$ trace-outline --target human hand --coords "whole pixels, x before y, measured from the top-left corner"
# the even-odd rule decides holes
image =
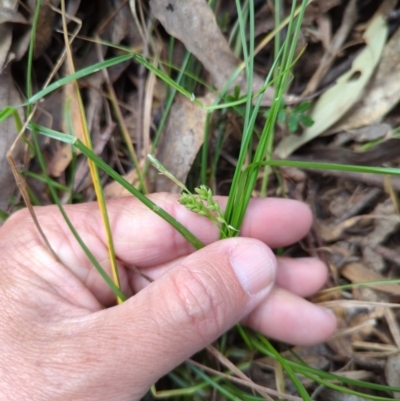
[[[290,343],[306,345],[323,341],[334,332],[336,324],[334,315],[302,299],[318,290],[326,280],[327,268],[317,259],[275,258],[269,247],[285,246],[298,240],[306,234],[311,224],[311,213],[305,205],[295,201],[274,199],[251,200],[242,229],[243,237],[218,241],[218,230],[210,221],[188,211],[172,195],[156,194],[150,197],[208,245],[197,252],[167,223],[131,196],[110,201],[108,207],[120,272],[122,291],[131,298],[115,307],[115,297],[83,252],[55,207],[36,208],[37,216],[43,230],[61,262],[56,261],[44,244],[26,210],[13,215],[0,229],[0,399],[41,401],[50,400],[139,400],[155,381],[196,352],[210,343],[240,320],[244,323],[268,336]],[[90,203],[66,207],[67,213],[85,242],[106,271],[110,273],[106,238],[97,205]],[[151,284],[128,267],[135,267],[154,280]]]

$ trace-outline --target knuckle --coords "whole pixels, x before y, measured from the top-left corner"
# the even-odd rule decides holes
[[[213,276],[216,274],[214,269],[212,276],[209,270],[203,267],[199,271],[182,266],[177,273],[172,277],[175,298],[170,305],[171,312],[176,323],[185,327],[190,327],[198,335],[203,338],[208,338],[212,333],[216,333],[221,330],[226,312],[227,306],[224,297],[224,290],[218,282],[222,281],[217,279]]]

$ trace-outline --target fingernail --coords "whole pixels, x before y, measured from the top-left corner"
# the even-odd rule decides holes
[[[275,276],[275,262],[265,248],[261,245],[250,243],[245,244],[240,244],[232,249],[230,261],[239,281],[246,292],[251,295],[254,295],[272,284]]]

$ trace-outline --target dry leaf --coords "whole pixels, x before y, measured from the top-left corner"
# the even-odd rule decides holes
[[[395,387],[400,387],[400,354],[396,354],[389,357],[386,364],[385,370],[385,374],[387,381],[388,385]],[[394,399],[400,399],[400,392],[396,392],[398,393],[393,393]]]
[[[35,37],[34,57],[35,59],[41,56],[51,43],[52,38],[53,34],[53,30],[56,14],[50,6],[47,1],[41,3],[41,6],[38,19],[36,32]],[[58,6],[61,0],[51,0],[50,3],[54,6]],[[36,0],[35,2],[34,6],[36,6]]]
[[[322,400],[327,401],[367,401],[367,399],[363,397],[360,397],[356,395],[349,394],[346,392],[341,392],[327,388],[323,388],[321,392],[319,394]]]
[[[363,220],[369,218],[365,216],[355,216],[345,220],[333,226],[330,224],[320,224],[319,228],[319,232],[323,240],[328,243],[330,242],[337,241],[343,237],[345,232],[350,229],[358,223]]]
[[[8,22],[24,24],[28,24],[28,22],[23,15],[18,12],[18,11],[7,8],[5,8],[0,6],[0,24],[3,24]]]
[[[378,121],[392,109],[400,101],[400,28],[399,28],[388,42],[382,54],[381,60],[374,78],[368,86],[361,102],[351,109],[341,121],[331,129],[334,131],[346,130],[368,125]]]
[[[131,195],[131,193],[120,184],[116,181],[112,181],[107,185],[105,186],[104,191],[105,198],[108,199],[116,198],[118,197]],[[122,177],[132,185],[132,186],[137,187],[139,182],[137,171],[134,169],[129,172]]]
[[[169,34],[182,41],[187,49],[200,61],[211,76],[213,82],[217,89],[221,90],[240,64],[240,61],[232,52],[225,38],[218,27],[215,16],[205,0],[170,0],[166,2],[162,0],[151,0],[150,3],[153,14],[161,23]],[[247,81],[243,70],[233,83],[232,87],[239,86],[242,94],[247,92]],[[263,101],[263,105],[269,105],[273,97],[274,91],[270,86],[266,91]],[[255,75],[253,85],[253,91],[260,90],[264,83],[263,79]]]
[[[342,276],[350,281],[355,284],[364,282],[373,281],[383,281],[386,279],[384,277],[361,264],[355,262],[346,265],[341,271]],[[388,294],[393,295],[400,296],[400,285],[396,284],[369,284],[368,287]]]
[[[111,36],[110,41],[113,43],[118,44],[125,39],[127,39],[128,43],[133,47],[137,46],[141,43],[142,39],[137,28],[136,24],[132,23],[132,19],[128,4],[126,2],[119,10],[114,17],[106,29]],[[113,2],[112,6],[116,8],[121,6],[119,5],[125,1],[119,0]],[[104,37],[103,33],[101,37]],[[112,11],[110,9],[110,14]]]
[[[166,168],[169,171],[183,183],[186,181],[187,175],[201,146],[203,141],[207,112],[188,99],[180,96],[172,106],[166,129],[159,144],[158,149],[157,158]],[[175,193],[180,193],[180,188],[169,179],[163,175],[158,175],[155,184],[155,192],[163,191]],[[210,94],[200,100],[206,104],[211,104],[214,97]]]
[[[366,44],[366,46],[359,54],[354,61],[351,69],[344,74],[337,80],[337,84],[322,95],[315,105],[311,113],[311,117],[314,121],[313,125],[305,130],[301,136],[290,135],[281,141],[276,150],[276,155],[280,158],[286,158],[301,146],[323,133],[342,117],[355,103],[361,96],[379,61],[388,33],[388,27],[384,18],[382,15],[377,15],[369,25],[363,36]]]
[[[395,313],[391,308],[385,308],[385,316],[387,324],[395,344],[396,344],[397,348],[397,350],[400,350],[400,330]]]
[[[26,19],[17,9],[20,2],[13,0],[0,0],[0,72],[11,60],[20,60],[25,54],[28,48],[30,39],[30,23]],[[12,24],[16,24],[14,23],[26,25],[26,29],[20,29],[18,35],[15,37],[12,36]],[[26,8],[34,9],[36,5],[36,0],[31,0],[32,6],[26,5]],[[46,35],[46,40],[50,41],[52,36],[52,32],[48,32]],[[48,5],[44,6],[42,2],[42,8],[48,8]],[[30,16],[33,17],[33,11]]]
[[[47,171],[50,176],[56,177],[60,177],[63,173],[70,163],[72,159],[72,150],[70,144],[58,144],[57,149],[55,153],[51,159],[47,164]]]
[[[6,155],[16,138],[18,134],[13,118],[9,117],[6,121],[2,122],[1,128],[0,143],[0,210],[7,210],[11,195],[12,195],[16,188],[16,186],[12,172],[7,160]],[[7,67],[0,75],[0,110],[7,106],[20,104],[22,102],[19,94],[14,84],[10,71],[10,67]],[[17,164],[22,164],[23,148],[23,142],[19,141],[14,149],[13,156]],[[23,118],[21,107],[19,111],[21,118]]]
[[[364,265],[375,271],[380,272],[386,268],[386,263],[380,253],[376,251],[377,247],[384,243],[390,236],[396,232],[400,224],[400,217],[397,215],[395,206],[389,198],[385,202],[379,203],[373,212],[373,214],[380,217],[375,219],[374,229],[372,231],[362,238],[362,249]]]
[[[391,130],[392,128],[390,124],[384,123],[373,123],[373,124],[361,127],[362,128],[355,128],[348,131],[349,137],[356,142],[363,143],[377,140],[378,139],[382,139],[390,136]]]
[[[0,24],[0,74],[3,69],[14,56],[8,54],[11,46],[12,40],[12,28],[10,24],[6,24],[2,23],[4,24]],[[18,4],[18,0],[0,0],[0,8],[3,9],[8,10],[8,12],[16,12]]]

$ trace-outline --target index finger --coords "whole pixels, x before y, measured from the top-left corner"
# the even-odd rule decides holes
[[[109,201],[107,205],[114,239],[117,257],[124,263],[131,264],[141,268],[157,265],[191,253],[194,249],[178,231],[136,199],[131,197],[125,197]],[[301,202],[286,199],[269,198],[251,200],[239,235],[259,239],[272,248],[288,245],[301,239],[308,231],[312,222],[312,216],[309,208]],[[186,227],[205,244],[209,244],[219,239],[219,230],[213,223],[206,218],[189,211],[177,202],[178,196],[169,194],[154,194],[149,197],[158,205],[165,210]],[[97,237],[104,248],[106,241],[106,237],[98,209],[95,203],[82,205],[78,205],[68,208],[68,212],[78,231],[84,233],[91,233],[91,243]],[[217,198],[224,208],[227,197]],[[92,247],[96,257],[97,247]],[[71,236],[66,226],[66,235]]]
[[[119,272],[123,292],[131,294],[128,271],[122,265],[140,268],[159,267],[193,252],[194,248],[169,224],[133,197],[126,197],[109,201],[107,205],[112,231],[115,251],[120,264]],[[240,235],[259,239],[271,247],[287,245],[298,240],[306,234],[311,224],[311,214],[307,206],[299,202],[280,199],[254,199],[250,203]],[[112,293],[92,264],[76,240],[55,206],[34,208],[41,227],[62,264],[90,290],[102,304],[110,304],[114,298]],[[30,214],[26,210],[11,217],[1,229],[0,233],[7,237],[8,249],[16,258],[22,258],[23,265],[36,266],[36,272],[54,272],[62,267],[55,261],[55,265],[50,268],[46,246],[33,223]],[[110,276],[111,268],[107,239],[97,204],[93,203],[65,206],[66,212],[82,239],[105,270]],[[219,239],[219,229],[206,218],[191,212],[177,202],[177,195],[156,194],[150,196],[155,203],[164,209],[196,235],[204,244],[209,244]],[[222,197],[218,199],[223,207],[227,199]],[[25,252],[15,252],[14,249],[25,249]],[[56,285],[60,284],[56,273]],[[43,262],[48,268],[42,268]]]

